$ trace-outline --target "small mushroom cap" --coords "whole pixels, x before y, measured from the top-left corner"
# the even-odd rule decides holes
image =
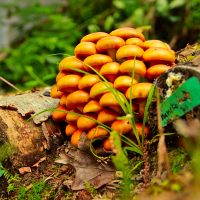
[[[136,125],[136,129],[139,135],[142,136],[142,123],[141,122],[137,122]],[[145,126],[144,129],[144,135],[148,136],[146,135],[148,135],[150,131],[148,126]]]
[[[76,57],[81,58],[81,59],[91,55],[93,55],[97,53],[95,44],[91,42],[82,42],[78,44],[75,48],[74,52]]]
[[[142,98],[143,99],[148,97],[149,92],[152,85],[152,83],[138,83],[134,85],[133,84],[132,91],[132,99]],[[131,87],[127,89],[126,94],[127,99],[131,100],[130,99],[130,95]]]
[[[104,32],[93,32],[95,33],[91,33],[85,36],[81,39],[81,42],[94,42],[95,43],[99,40],[104,37],[109,36],[109,34]]]
[[[66,101],[68,94],[63,94],[61,98],[60,99],[60,103],[59,101],[60,105],[61,105],[65,106],[66,102]]]
[[[72,124],[72,122],[76,123],[79,117],[79,116],[75,114],[80,112],[76,109],[72,109],[71,111],[70,109],[66,116],[66,120],[67,122],[71,122]]]
[[[67,75],[61,78],[57,83],[58,90],[64,92],[69,93],[67,92],[72,92],[78,89],[78,84],[81,78],[81,76],[73,74],[69,75]]]
[[[96,48],[98,52],[105,52],[110,49],[117,49],[122,46],[125,45],[125,41],[121,38],[116,36],[108,36],[101,38],[96,44]]]
[[[104,107],[108,107],[117,106],[121,105],[119,103],[112,92],[108,92],[104,94],[103,95],[100,99],[99,104]],[[124,99],[120,93],[119,93],[118,97],[121,98],[121,99],[124,103]]]
[[[135,76],[136,75],[138,75],[142,77],[145,77],[146,71],[146,67],[143,61],[137,60],[132,60],[134,59],[125,61],[122,63],[121,64],[119,69],[121,73],[126,73],[124,74],[132,75],[132,70],[134,69]]]
[[[112,58],[110,56],[101,54],[97,54],[89,56],[88,57],[84,59],[85,69],[87,71],[91,71],[93,70],[88,67],[90,66],[98,70],[100,70],[100,69],[103,65],[107,63],[112,62]]]
[[[66,72],[61,72],[59,71],[56,77],[56,82],[57,82],[63,77],[69,74]]]
[[[126,45],[136,45],[142,48],[144,48],[144,44],[142,40],[139,38],[130,38],[126,40]]]
[[[102,107],[100,106],[98,101],[94,100],[90,100],[84,107],[83,109],[83,113],[100,112],[98,111],[102,110]]]
[[[134,79],[132,81],[132,77],[128,76],[119,76],[119,77],[115,79],[114,84],[114,88],[115,88],[120,91],[125,92],[131,85],[132,84],[136,84],[138,81]]]
[[[77,108],[75,107],[82,105],[80,104],[85,104],[89,101],[89,97],[90,98],[88,93],[82,90],[78,90],[74,92],[69,94],[67,98],[66,105],[66,107],[71,108]]]
[[[82,130],[78,129],[72,134],[71,139],[71,144],[76,147],[78,147],[78,144],[80,140],[81,136],[81,134],[84,132]]]
[[[143,60],[146,62],[155,61],[157,60],[161,61],[165,61],[173,63],[175,60],[175,54],[170,50],[162,48],[154,47],[152,47],[148,49],[144,52],[143,56]]]
[[[92,118],[96,120],[96,116],[93,114],[86,114],[88,115],[81,116],[78,118],[77,123],[77,127],[81,130],[88,130],[96,126],[98,124],[93,120],[92,119]]]
[[[112,123],[111,128],[115,130],[121,134],[125,134],[130,132],[132,129],[132,127],[129,121],[127,120],[116,120]]]
[[[112,151],[112,143],[109,137],[103,141],[103,149],[106,151]]]
[[[84,63],[80,60],[74,56],[69,56],[71,57],[67,57],[62,60],[61,61],[59,64],[59,69],[61,72],[65,71],[63,72],[68,72],[72,73],[77,72],[71,68],[74,68],[80,70],[84,70]]]
[[[107,63],[103,65],[100,71],[100,72],[103,76],[107,75],[118,74],[119,70],[120,64],[116,62],[109,62],[111,63]]]
[[[143,42],[145,39],[145,38],[143,34],[137,30],[133,28],[129,27],[122,27],[124,28],[119,28],[115,30],[113,30],[110,34],[110,35],[115,36],[116,36],[120,37],[124,39],[135,37],[140,38]]]
[[[76,125],[71,123],[67,125],[65,129],[65,132],[67,136],[71,136],[77,129]]]
[[[109,109],[104,109],[106,108],[102,109],[99,113],[97,117],[97,120],[104,124],[108,124],[114,121],[119,115],[119,114]]]
[[[109,62],[111,63],[107,63],[102,66],[100,70],[100,73],[111,82],[115,82],[114,81],[118,74],[119,70],[120,64],[116,62]]]
[[[94,127],[96,128],[92,128],[87,134],[87,138],[91,140],[92,139],[97,138],[108,135],[108,132],[104,129],[100,127]]]
[[[116,59],[119,60],[126,59],[135,58],[133,57],[141,58],[143,56],[144,52],[144,50],[140,47],[136,45],[126,45],[121,47],[117,50],[116,55]]]
[[[67,112],[66,113],[67,109],[65,106],[63,106],[60,105],[56,108],[57,109],[53,111],[52,116],[53,120],[56,121],[65,121]]]
[[[99,82],[100,80],[99,76],[94,74],[87,74],[83,76],[80,80],[78,84],[78,88],[81,89],[86,89],[90,88],[95,84]]]
[[[148,40],[144,41],[144,48],[147,49],[153,47],[157,47],[161,48],[170,49],[169,45],[168,45],[165,43],[159,40]]]
[[[90,91],[90,97],[94,99],[94,98],[98,98],[103,94],[109,91],[110,91],[105,82],[99,82],[94,85],[92,87]],[[109,82],[109,84],[112,88],[113,86],[113,84]]]
[[[164,73],[172,67],[163,64],[159,64],[157,65],[151,66],[151,67],[147,69],[146,76],[149,80],[153,80],[157,78],[159,76]]]
[[[50,96],[53,98],[61,98],[63,96],[63,92],[59,91],[58,90],[56,83],[55,85],[53,85],[51,89]]]

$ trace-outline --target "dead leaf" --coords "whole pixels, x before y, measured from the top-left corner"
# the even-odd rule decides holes
[[[74,167],[76,171],[74,180],[71,187],[72,190],[80,190],[85,189],[85,183],[87,182],[94,186],[93,187],[97,189],[113,180],[115,176],[115,170],[111,166],[99,163],[94,157],[91,153],[90,151],[85,151],[77,149],[72,148],[74,147],[69,147],[69,151],[66,154],[62,153],[60,154],[60,158],[55,161],[57,163],[66,164],[70,164]]]
[[[14,109],[23,116],[29,116],[38,113],[42,112],[42,111],[55,108],[58,104],[59,100],[58,99],[54,99],[48,96],[44,96],[45,92],[50,90],[50,88],[47,89],[42,91],[38,91],[36,92],[23,94],[17,95],[13,98],[13,96],[7,96],[0,99],[0,107],[5,108],[9,108],[13,110]],[[39,124],[45,121],[51,116],[51,112],[49,110],[38,115],[33,118],[34,123]]]
[[[20,174],[22,174],[22,175],[26,173],[30,173],[31,172],[31,168],[29,167],[22,167],[18,169]]]

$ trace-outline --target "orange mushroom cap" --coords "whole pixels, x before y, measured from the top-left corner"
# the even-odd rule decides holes
[[[125,41],[121,38],[116,36],[107,36],[103,38],[102,38],[98,41],[96,45],[97,51],[102,52],[104,52],[108,50],[109,49],[117,49],[122,46],[125,45]]]
[[[136,45],[142,48],[144,48],[144,45],[143,40],[142,40],[139,38],[130,38],[126,40],[126,45]]]
[[[72,134],[71,139],[71,144],[76,147],[78,147],[78,144],[80,140],[81,136],[81,135],[83,132],[83,131],[78,129]]]
[[[67,125],[65,129],[65,132],[67,136],[71,136],[77,129],[76,125],[71,123]]]
[[[129,27],[122,27],[124,28],[119,28],[115,30],[113,30],[110,34],[110,35],[115,36],[116,36],[120,37],[124,39],[135,37],[140,38],[143,42],[145,39],[145,38],[143,34],[137,30],[133,28]]]
[[[60,99],[60,103],[59,101],[60,105],[61,105],[65,106],[66,102],[66,101],[68,94],[63,94],[61,98]]]
[[[111,151],[112,149],[112,143],[110,139],[111,138],[108,138],[104,140],[103,143],[103,149],[106,151]]]
[[[157,47],[161,48],[170,49],[170,47],[165,43],[159,40],[147,40],[145,41],[144,42],[144,48],[147,49],[153,47]]]
[[[151,67],[147,69],[146,76],[149,80],[153,80],[157,78],[159,76],[164,73],[172,67],[163,64],[159,64],[157,65],[151,66]]]
[[[77,121],[77,127],[81,130],[88,130],[92,128],[98,124],[93,120],[91,118],[95,119],[96,121],[96,115],[92,114],[87,114],[83,116],[80,116]]]
[[[122,63],[121,64],[119,69],[121,73],[123,73],[127,74],[132,75],[132,71],[134,68],[134,74],[137,75],[142,76],[140,77],[145,77],[146,71],[146,67],[143,61],[137,60],[132,60],[134,59],[125,61]]]
[[[110,81],[113,82],[117,76],[119,71],[120,64],[116,62],[109,62],[111,63],[107,63],[102,66],[100,70],[100,73]]]
[[[67,112],[66,113],[67,109],[65,106],[63,106],[60,105],[56,108],[57,109],[53,111],[52,116],[53,120],[56,121],[65,121]]]
[[[144,52],[144,50],[140,47],[136,45],[126,45],[121,47],[117,50],[116,55],[116,59],[119,60],[126,59],[135,58],[133,57],[141,58],[143,56]]]
[[[97,51],[101,53],[105,52],[113,59],[115,59],[116,50],[122,46],[125,45],[125,41],[121,38],[116,36],[107,36],[105,37],[104,37],[97,42],[96,47]]]
[[[119,77],[115,79],[114,84],[114,88],[115,88],[120,91],[125,92],[131,85],[132,84],[136,84],[138,81],[134,79],[132,81],[132,77],[128,76],[126,76],[122,75],[124,76],[119,76]]]
[[[61,98],[63,96],[63,92],[59,91],[58,90],[56,83],[55,85],[53,85],[51,89],[50,96],[53,98]]]
[[[107,63],[112,62],[112,58],[110,56],[101,54],[96,54],[94,55],[88,56],[88,57],[84,59],[85,69],[87,71],[91,71],[93,70],[88,67],[90,66],[94,68],[99,71],[102,66]]]
[[[80,70],[84,70],[84,63],[80,60],[74,56],[69,56],[71,57],[67,57],[62,60],[61,61],[59,64],[59,70],[63,72],[63,71],[65,72],[76,73],[76,71],[71,68],[74,68]]]
[[[66,102],[66,107],[71,108],[76,108],[76,107],[81,105],[82,104],[86,104],[88,102],[89,98],[90,98],[88,93],[82,90],[78,90],[68,95]]]
[[[109,109],[104,109],[106,108],[102,109],[99,113],[97,117],[97,120],[104,124],[108,124],[114,121],[119,115],[119,114]]]
[[[104,32],[93,32],[95,33],[91,33],[85,36],[81,39],[81,42],[94,42],[95,43],[99,40],[104,37],[109,36],[109,34]]]
[[[90,100],[84,107],[83,109],[83,113],[98,112],[103,109],[102,108],[101,106],[100,106],[98,101],[94,100]]]
[[[99,82],[94,85],[92,87],[90,91],[90,97],[94,99],[94,98],[98,98],[105,93],[111,90],[108,89],[108,88],[106,83],[104,82]],[[112,88],[113,86],[113,84],[109,82],[109,84]]]
[[[116,120],[112,123],[111,127],[114,131],[115,130],[121,134],[124,134],[129,133],[132,129],[132,127],[129,121],[127,120]]]
[[[159,60],[161,61],[165,61],[173,63],[175,60],[175,55],[171,50],[163,48],[156,47],[152,47],[148,49],[144,52],[143,56],[143,60],[147,62]]]
[[[143,99],[148,97],[148,94],[152,85],[152,83],[138,83],[134,85],[132,86],[134,87],[131,87],[127,89],[126,94],[127,99],[131,100],[130,99],[130,94],[131,88],[132,88],[132,99],[136,99],[141,98]]]
[[[95,44],[91,42],[82,42],[78,44],[75,48],[74,52],[76,56],[77,57],[81,59],[82,59],[88,56],[93,55],[97,53]]]
[[[136,128],[139,135],[142,136],[142,123],[141,122],[137,122],[136,124]],[[146,125],[144,128],[144,135],[148,136],[146,135],[148,135],[150,131],[148,126]]]
[[[99,104],[104,107],[108,107],[117,106],[121,105],[119,103],[112,92],[108,92],[104,94],[103,95],[100,99]],[[120,97],[123,102],[124,102],[124,99],[120,93],[119,94],[119,99]]]
[[[63,77],[69,74],[66,73],[68,72],[61,72],[59,71],[56,77],[56,82],[57,82]]]
[[[78,88],[81,89],[85,89],[90,88],[95,84],[99,82],[100,80],[99,76],[94,74],[87,74],[83,76],[80,80],[78,84]]]
[[[71,122],[72,124],[72,122],[76,123],[79,117],[79,116],[74,113],[78,113],[80,112],[76,109],[72,109],[71,111],[70,109],[66,116],[66,120],[67,122]]]
[[[64,92],[72,92],[78,89],[78,84],[81,78],[81,76],[73,74],[69,75],[67,75],[61,78],[57,83],[58,90]]]
[[[108,132],[104,129],[100,127],[94,127],[96,128],[92,128],[87,134],[87,138],[91,140],[91,139],[96,138],[97,138],[108,135]]]

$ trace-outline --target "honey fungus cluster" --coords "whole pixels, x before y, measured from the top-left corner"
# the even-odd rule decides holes
[[[117,29],[110,33],[100,32],[91,33],[83,37],[78,45],[74,48],[74,56],[64,58],[59,64],[59,72],[56,77],[56,84],[52,86],[51,95],[54,98],[59,98],[60,100],[57,110],[54,111],[52,116],[55,121],[66,121],[66,135],[71,137],[71,143],[77,147],[81,135],[84,131],[87,135],[88,139],[97,138],[102,138],[102,144],[105,150],[111,150],[111,146],[108,137],[110,133],[98,125],[97,121],[106,125],[119,132],[119,134],[126,134],[126,136],[132,138],[133,134],[133,130],[128,119],[119,119],[120,116],[125,116],[124,111],[119,104],[114,94],[110,91],[109,86],[120,92],[117,94],[122,102],[124,98],[120,96],[122,92],[128,101],[132,97],[132,108],[135,113],[136,119],[136,127],[139,134],[142,135],[142,123],[147,96],[154,80],[160,75],[172,67],[175,61],[175,55],[174,51],[170,49],[169,45],[159,40],[146,40],[142,33],[133,28],[126,27]],[[96,70],[109,82],[105,82],[95,71]],[[147,125],[144,130],[144,134],[149,134],[149,129]],[[131,78],[134,70],[134,79]],[[63,110],[68,112],[60,112]]]

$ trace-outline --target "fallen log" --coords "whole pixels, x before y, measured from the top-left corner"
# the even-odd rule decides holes
[[[9,157],[11,162],[14,167],[29,166],[35,163],[42,157],[46,155],[52,149],[63,141],[63,136],[58,125],[54,123],[51,117],[51,112],[50,110],[56,107],[58,103],[58,100],[50,98],[48,94],[49,94],[48,90],[40,91],[17,95],[8,96],[0,98],[0,147],[1,155],[0,159],[5,159],[5,157]],[[29,118],[37,113],[41,113],[30,119]]]

